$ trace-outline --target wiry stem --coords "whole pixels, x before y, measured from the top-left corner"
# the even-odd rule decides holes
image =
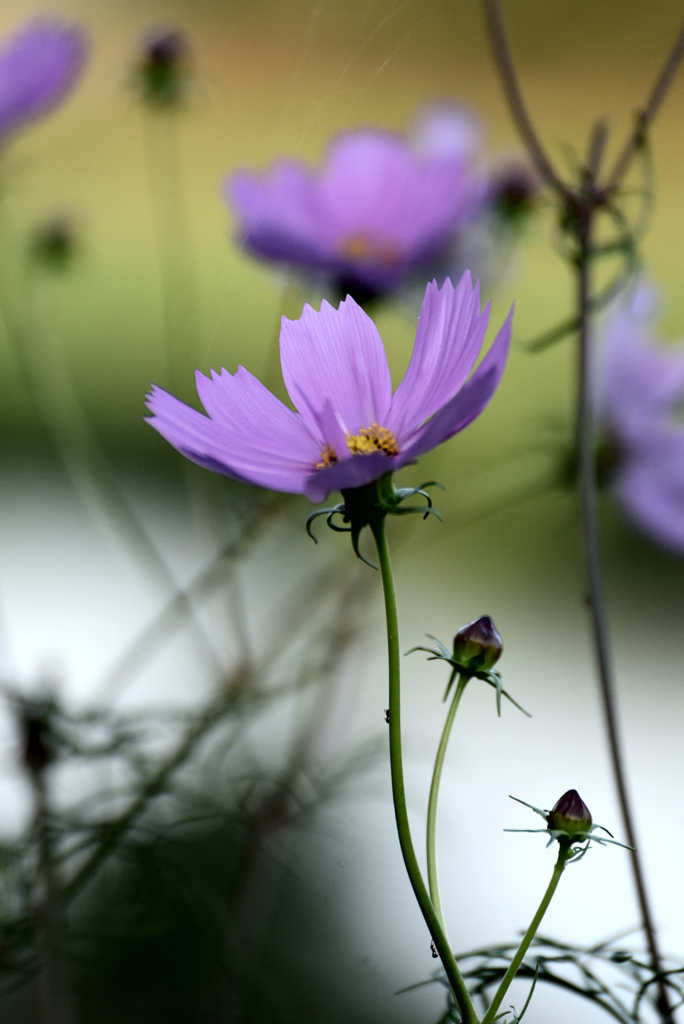
[[[567,212],[566,227],[576,246],[574,262],[577,284],[578,382],[576,437],[579,472],[578,481],[582,539],[587,593],[598,673],[615,781],[628,844],[636,848],[634,822],[627,787],[618,721],[617,705],[610,651],[608,622],[603,586],[598,524],[590,322],[594,300],[591,294],[590,269],[593,256],[592,239],[595,216],[625,175],[635,154],[643,143],[646,131],[656,115],[684,55],[684,27],[680,33],[651,93],[634,132],[627,142],[606,184],[599,184],[597,178],[605,142],[605,127],[600,123],[594,132],[587,166],[580,187],[569,186],[558,178],[547,160],[525,108],[517,81],[498,0],[484,0],[492,46],[512,114],[540,174],[562,201]],[[633,848],[631,861],[644,932],[659,993],[658,1008],[664,1024],[671,1024],[674,1018],[666,983],[662,977],[662,962],[639,854]]]
[[[533,940],[555,892],[568,859],[571,855],[571,848],[567,846],[561,846],[551,879],[540,905],[511,962],[483,1019],[481,1024],[493,1024],[496,1018],[498,1010]]]
[[[655,118],[670,87],[684,55],[684,23],[655,83],[644,109],[639,113],[634,131],[628,140],[608,178],[607,189],[614,189],[619,185],[627,172],[634,156],[643,145],[646,133]]]
[[[501,78],[504,92],[514,121],[527,147],[529,153],[542,180],[563,196],[569,194],[569,189],[557,174],[542,145],[527,111],[518,82],[501,11],[498,0],[485,0],[484,4],[491,44],[495,55],[497,68]]]
[[[187,366],[199,360],[199,303],[197,294],[196,271],[181,171],[177,132],[177,112],[173,110],[153,110],[146,113],[146,137],[150,192],[157,236],[163,298],[164,331],[169,375],[174,390],[183,389],[191,378]]]
[[[591,288],[590,279],[591,243],[593,214],[589,208],[579,222],[578,239],[580,246],[577,262],[577,302],[579,326],[578,343],[577,447],[579,500],[587,601],[589,606],[595,654],[615,782],[628,846],[632,848],[630,854],[633,874],[643,927],[654,973],[659,976],[662,972],[662,961],[637,843],[636,832],[627,783],[619,725],[616,693],[609,639],[609,627],[602,576],[598,517],[593,406],[592,353],[589,317]],[[659,980],[659,1009],[664,1021],[672,1021],[673,1017],[666,985]]]
[[[61,958],[59,949],[62,937],[60,896],[55,872],[51,829],[44,774],[40,772],[32,772],[30,777],[34,793],[35,811],[35,824],[38,852],[38,879],[41,891],[39,902],[35,912],[36,922],[41,932],[41,950],[37,980],[37,993],[41,1024],[73,1024],[74,1017],[71,993],[67,977],[66,967]]]
[[[438,878],[436,850],[436,828],[439,792],[445,756],[453,724],[462,695],[469,680],[467,676],[461,676],[451,702],[439,744],[434,767],[429,797],[427,821],[426,846],[428,881],[431,900],[446,935],[447,933],[441,902]],[[450,682],[454,680],[455,669]]]
[[[461,1015],[465,1024],[478,1024],[478,1019],[464,981],[436,911],[432,903],[418,863],[411,835],[405,791],[402,755],[400,673],[400,654],[398,632],[398,618],[393,576],[384,518],[372,525],[382,579],[386,613],[389,671],[389,720],[391,780],[396,823],[402,855],[415,896],[443,965]]]

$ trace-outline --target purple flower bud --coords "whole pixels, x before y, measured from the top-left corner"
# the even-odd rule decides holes
[[[30,22],[8,39],[0,49],[0,140],[32,121],[48,113],[67,95],[82,71],[86,56],[86,39],[81,27],[55,19],[38,19]]]
[[[581,798],[576,790],[569,790],[561,796],[550,812],[547,819],[548,829],[562,831],[572,836],[588,832],[592,824],[592,816],[588,808]]]
[[[463,626],[455,635],[453,647],[453,657],[455,661],[467,668],[476,670],[491,669],[501,656],[503,649],[502,640],[491,618],[485,615]]]

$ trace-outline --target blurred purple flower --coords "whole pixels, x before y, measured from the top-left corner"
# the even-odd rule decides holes
[[[614,450],[609,483],[629,518],[656,542],[680,554],[684,554],[684,421],[682,417],[684,398],[684,347],[667,348],[654,336],[653,323],[659,311],[654,288],[640,285],[621,301],[606,322],[601,353],[597,407],[599,422],[608,435],[608,444]]]
[[[68,93],[78,78],[85,63],[87,46],[85,35],[80,27],[61,20],[41,18],[28,22],[6,40],[0,50],[0,141],[30,122],[50,112]]]
[[[484,410],[495,391],[504,369],[510,340],[512,310],[482,362],[470,377],[488,326],[489,306],[480,312],[479,289],[466,272],[456,288],[447,280],[440,291],[435,281],[427,286],[409,368],[394,395],[382,341],[373,322],[350,296],[336,310],[324,300],[318,313],[307,304],[299,321],[282,320],[280,343],[283,378],[297,412],[292,412],[241,366],[233,376],[224,369],[209,379],[197,371],[197,389],[208,418],[154,385],[147,401],[153,416],[146,420],[186,457],[213,471],[261,486],[293,493],[306,493],[312,502],[322,502],[330,491],[360,488],[401,467],[460,432]]]
[[[479,160],[482,191],[480,204],[475,216],[451,234],[447,243],[420,269],[441,282],[448,276],[456,280],[466,268],[488,288],[500,282],[510,270],[522,228],[533,211],[540,187],[529,165],[522,157],[511,154],[482,162],[482,155],[485,150],[485,135],[482,123],[470,108],[453,101],[443,100],[424,107],[415,120],[410,136],[415,149],[423,156],[458,155],[472,166]],[[412,285],[420,284],[422,293],[423,281],[411,281]]]
[[[419,156],[425,158],[455,158],[465,164],[474,165],[484,148],[485,138],[484,127],[481,120],[472,108],[458,102],[449,100],[439,100],[421,108],[414,120],[409,137],[412,147]]]
[[[348,293],[363,302],[396,290],[415,270],[430,265],[449,245],[454,234],[479,214],[487,189],[485,178],[473,168],[475,120],[472,114],[462,117],[456,131],[437,124],[427,127],[415,145],[402,136],[384,130],[366,129],[339,134],[330,144],[321,169],[314,170],[297,160],[281,160],[262,176],[246,170],[232,174],[225,184],[225,195],[238,220],[238,239],[251,253],[266,260],[303,271],[332,287],[342,296]]]

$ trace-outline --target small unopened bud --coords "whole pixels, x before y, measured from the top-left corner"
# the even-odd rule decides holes
[[[55,752],[51,726],[51,708],[41,701],[27,701],[20,706],[19,713],[19,722],[21,733],[21,751],[23,760],[26,767],[32,775],[40,775],[54,759]]]
[[[503,649],[502,640],[491,618],[485,615],[471,622],[459,629],[454,638],[453,651],[454,660],[465,667],[474,670],[486,670],[491,669],[501,656]]]
[[[185,35],[180,30],[161,30],[150,32],[142,41],[142,51],[135,77],[142,99],[151,104],[160,107],[172,107],[179,103],[185,96],[190,77],[188,66],[188,59],[190,51]]]
[[[37,226],[33,233],[30,244],[30,256],[43,268],[50,271],[63,272],[72,264],[78,245],[76,232],[74,224],[68,217],[57,215]]]
[[[516,160],[501,168],[495,176],[492,187],[491,201],[495,211],[503,221],[512,224],[519,224],[531,211],[539,191],[539,185],[528,165]]]
[[[570,790],[562,795],[550,812],[546,820],[549,829],[562,831],[572,835],[588,832],[592,824],[592,816],[588,808],[581,798],[576,790]]]

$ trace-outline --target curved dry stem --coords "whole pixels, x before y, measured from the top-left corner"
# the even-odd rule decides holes
[[[639,113],[635,128],[616,162],[607,182],[607,187],[610,191],[615,188],[626,174],[635,155],[644,143],[645,135],[660,109],[684,55],[684,23],[664,64],[643,110]]]
[[[541,178],[556,191],[565,197],[570,196],[571,192],[558,175],[546,154],[527,111],[519,85],[509,45],[499,0],[485,0],[484,7],[491,42],[506,98],[513,118],[527,147],[530,156]]]
[[[634,881],[645,935],[654,974],[661,975],[662,961],[640,856],[637,849],[636,832],[627,783],[622,745],[618,722],[617,700],[609,638],[609,627],[603,582],[598,520],[593,401],[592,359],[590,329],[590,269],[593,213],[589,211],[579,226],[580,253],[577,265],[577,301],[579,322],[578,347],[577,443],[579,500],[585,579],[599,682],[615,782],[628,845],[632,848],[630,854]],[[659,985],[659,1010],[665,1023],[674,1020],[666,985],[661,981]]]

